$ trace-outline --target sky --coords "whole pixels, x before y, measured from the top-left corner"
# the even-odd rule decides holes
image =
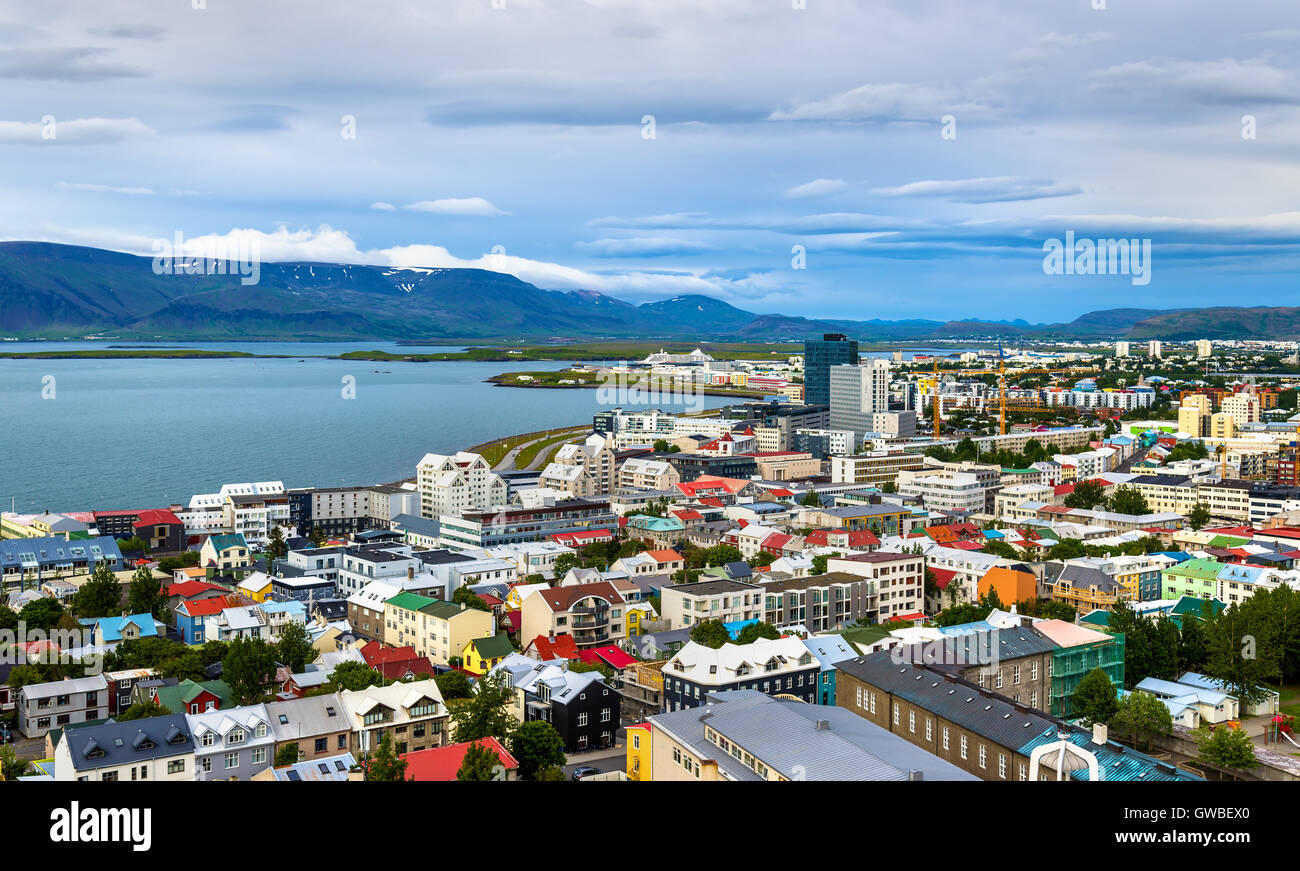
[[[1050,0],[638,0],[274,0],[44,0],[37,4],[0,0],[0,240],[50,240],[150,255],[156,239],[255,240],[263,259],[495,269],[551,289],[600,291],[635,303],[700,292],[755,312],[839,318],[1065,321],[1098,308],[1299,304],[1300,254],[1300,10],[1288,0]],[[1129,275],[1049,274],[1044,246],[1069,234],[1078,239],[1127,238],[1151,243],[1146,282]]]

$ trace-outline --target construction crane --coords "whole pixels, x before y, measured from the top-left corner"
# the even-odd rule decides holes
[[[958,377],[985,375],[993,374],[998,376],[999,390],[996,402],[999,414],[999,433],[1005,435],[1007,431],[1006,418],[1006,411],[1034,412],[1051,411],[1049,406],[1009,405],[1006,396],[1006,377],[1008,373],[1002,348],[999,343],[998,369],[960,370],[954,373]],[[1013,377],[1024,375],[1045,374],[1054,378],[1067,376],[1097,374],[1101,373],[1102,369],[1091,367],[1048,367],[1016,368],[1009,371]],[[936,439],[940,437],[941,417],[941,404],[938,379],[938,363],[937,358],[934,362],[934,385],[932,390],[933,432]]]

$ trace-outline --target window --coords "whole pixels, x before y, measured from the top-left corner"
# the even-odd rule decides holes
[[[1019,665],[1013,665],[1013,684],[1019,685],[1021,678],[1021,670]]]
[[[201,745],[205,747],[209,747],[213,746],[215,739],[213,732],[205,732],[201,738]]]
[[[900,708],[896,702],[893,706],[893,726],[900,726]]]
[[[611,708],[602,708],[600,720],[602,723],[609,722],[611,718]]]
[[[239,763],[239,754],[236,752],[225,753],[224,761],[226,770],[233,769],[238,767]]]
[[[986,768],[987,752],[985,744],[981,744],[979,748],[979,765],[981,769]]]
[[[184,773],[185,769],[185,764],[184,760],[177,760],[173,761],[169,761],[167,767],[167,774],[169,775],[181,773]]]
[[[1005,754],[999,753],[999,777],[1006,779],[1006,766],[1007,760]]]
[[[1018,779],[1021,781],[1027,781],[1027,771],[1025,763],[1022,762],[1018,764]]]
[[[212,768],[212,761],[211,757],[203,757],[200,761],[201,770],[206,773],[211,772]]]
[[[315,752],[319,753],[327,751],[328,747],[328,738],[317,738],[314,742],[314,748]]]
[[[254,764],[262,764],[266,762],[267,754],[267,749],[263,747],[252,748],[251,757],[251,762]]]
[[[945,726],[942,730],[942,746],[945,751],[950,750],[949,729]]]
[[[925,736],[927,743],[933,739],[933,728],[932,721],[927,717],[925,724]]]
[[[1038,662],[1036,661],[1031,663],[1030,670],[1030,678],[1033,682],[1038,680]]]
[[[995,680],[995,688],[1003,688],[1003,676],[1002,669],[999,668],[996,673]]]
[[[967,759],[968,744],[966,735],[962,735],[960,739],[960,758],[964,760]]]
[[[588,713],[584,712],[578,715],[577,720],[577,726],[582,727],[588,724],[589,717]]]
[[[916,728],[915,730],[916,720],[915,711],[909,711],[909,731],[915,734]]]

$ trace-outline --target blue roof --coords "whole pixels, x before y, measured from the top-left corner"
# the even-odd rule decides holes
[[[111,564],[121,564],[122,558],[116,539],[108,536],[68,541],[59,536],[0,540],[0,566],[19,566],[42,569],[64,567],[70,569],[74,563],[84,562],[90,567],[105,559]]]
[[[1102,781],[1123,781],[1164,782],[1177,781],[1199,781],[1203,779],[1180,770],[1171,765],[1122,746],[1110,743],[1103,745],[1092,743],[1091,736],[1088,732],[1070,732],[1065,736],[1070,743],[1096,754]],[[1046,729],[1017,750],[1026,757],[1038,746],[1059,741],[1057,729]],[[1070,777],[1075,780],[1090,780],[1088,769],[1071,770]]]
[[[267,613],[288,613],[296,615],[306,616],[306,606],[304,602],[293,600],[289,601],[268,601],[261,603],[262,610]]]
[[[822,671],[834,670],[834,663],[857,655],[856,649],[843,636],[836,634],[814,636],[804,639],[804,643],[811,653],[820,663]]]
[[[394,530],[401,531],[408,531],[414,534],[435,537],[440,536],[440,522],[435,519],[425,518],[414,515],[402,514],[393,518]]]
[[[733,639],[738,638],[740,632],[744,627],[759,623],[759,619],[755,618],[754,619],[743,621],[738,621],[724,622],[723,625]]]
[[[123,632],[128,625],[133,625],[137,627],[139,637],[157,637],[158,633],[155,621],[152,614],[143,613],[131,615],[99,618],[87,618],[79,621],[82,625],[92,628],[98,626],[102,633],[104,642],[123,641]]]
[[[214,548],[218,551],[225,550],[232,547],[238,547],[249,548],[243,535],[239,533],[234,534],[215,534],[210,536],[209,540]]]

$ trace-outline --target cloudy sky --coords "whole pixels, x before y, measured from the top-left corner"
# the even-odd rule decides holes
[[[1297,304],[1300,271],[1300,14],[1281,0],[1133,0],[1025,2],[1021,0],[374,0],[43,0],[38,4],[0,1],[0,239],[38,239],[149,253],[155,238],[255,235],[263,257],[428,266],[487,266],[554,289],[586,288],[640,301],[705,292],[754,311],[830,317],[1065,320],[1099,307]],[[1043,243],[1071,231],[1078,237],[1150,239],[1151,283],[1137,287],[1128,276],[1045,275]]]

